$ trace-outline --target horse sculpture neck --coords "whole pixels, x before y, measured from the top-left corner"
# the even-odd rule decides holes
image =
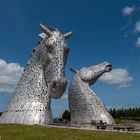
[[[3,114],[3,122],[8,123],[12,123],[31,124],[45,124],[52,123],[53,121],[50,105],[51,97],[50,98],[49,86],[47,82],[46,84],[44,69],[45,63],[46,62],[42,63],[42,57],[45,57],[45,55],[40,55],[44,49],[42,46],[42,41],[33,51],[32,55],[28,62],[26,67],[16,88],[13,96],[6,110]],[[7,117],[4,116],[4,114],[7,114]]]

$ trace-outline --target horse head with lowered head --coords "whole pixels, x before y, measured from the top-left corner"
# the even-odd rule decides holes
[[[72,32],[69,32],[65,34],[63,34],[56,28],[52,26],[45,26],[41,24],[40,24],[43,33],[39,34],[41,38],[37,46],[33,51],[31,57],[28,62],[27,65],[24,70],[20,80],[10,101],[6,109],[3,113],[0,119],[1,124],[2,123],[10,123],[33,124],[49,124],[53,122],[53,119],[51,109],[51,98],[55,98],[56,99],[61,97],[64,93],[67,85],[67,81],[65,78],[65,73],[64,69],[67,59],[68,53],[70,49],[66,43],[66,39],[67,39],[71,36]]]

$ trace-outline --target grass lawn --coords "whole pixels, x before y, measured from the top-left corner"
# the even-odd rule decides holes
[[[21,125],[4,125],[0,124],[0,140],[140,140],[140,134],[125,133],[113,132],[102,132],[96,131],[78,130],[73,129],[57,128],[46,128],[48,127],[33,125],[35,126]]]

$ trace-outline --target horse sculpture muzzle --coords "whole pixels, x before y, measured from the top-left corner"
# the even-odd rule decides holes
[[[108,72],[112,70],[112,66],[113,65],[109,64],[105,67],[105,71]]]
[[[62,78],[58,80],[54,80],[52,83],[52,93],[51,97],[57,99],[61,97],[64,93],[66,89],[67,85],[67,80],[66,79],[62,77]],[[59,95],[58,93],[59,90]]]

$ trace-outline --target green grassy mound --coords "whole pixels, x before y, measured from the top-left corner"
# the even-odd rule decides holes
[[[140,134],[128,133],[110,132],[91,131],[85,130],[70,129],[60,128],[46,128],[48,127],[33,125],[35,126],[21,125],[5,125],[0,124],[0,140],[140,140]]]

